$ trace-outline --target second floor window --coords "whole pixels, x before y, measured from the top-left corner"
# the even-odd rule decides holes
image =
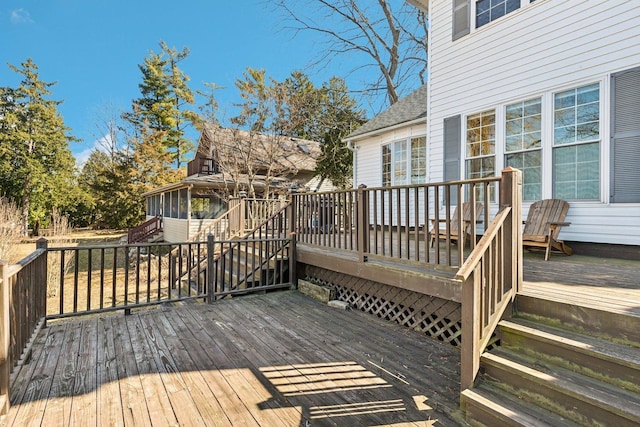
[[[520,7],[521,0],[480,0],[476,2],[476,29],[495,20],[507,14],[516,10]]]

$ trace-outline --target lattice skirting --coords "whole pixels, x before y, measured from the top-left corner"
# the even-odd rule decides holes
[[[305,280],[334,289],[336,293],[336,299],[347,302],[352,307],[413,329],[439,340],[457,346],[461,343],[461,311],[459,303],[402,289],[387,285],[308,265],[307,264]]]

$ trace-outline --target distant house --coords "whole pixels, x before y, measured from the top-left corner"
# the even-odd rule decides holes
[[[405,120],[395,120],[401,113],[395,105],[348,137],[356,153],[355,184],[381,185],[417,182],[440,182],[497,175],[507,165],[523,170],[524,216],[533,201],[548,198],[566,199],[571,205],[567,219],[572,225],[562,229],[562,239],[575,242],[640,245],[640,42],[640,2],[520,0],[515,1],[427,0],[408,0],[429,13],[429,83],[415,94],[421,96],[425,114],[412,122],[410,113]],[[411,147],[422,131],[426,138],[426,150]],[[380,126],[383,117],[389,118],[388,125]],[[426,155],[426,171],[421,167]]]
[[[318,142],[277,135],[271,135],[226,128],[208,124],[204,128],[200,136],[195,157],[188,165],[188,176],[182,181],[157,188],[143,194],[146,200],[146,214],[148,219],[158,216],[162,218],[165,242],[185,242],[227,211],[229,199],[236,197],[276,198],[283,197],[293,188],[301,190],[316,191],[320,189],[333,189],[315,175],[315,165],[320,152],[320,146]]]

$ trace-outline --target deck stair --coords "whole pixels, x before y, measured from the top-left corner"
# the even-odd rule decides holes
[[[516,300],[517,309],[513,318],[500,321],[498,332],[500,345],[484,353],[481,360],[481,372],[472,389],[463,390],[461,400],[469,421],[478,425],[495,426],[640,426],[640,341],[638,337],[640,318],[623,313],[618,313],[519,294]]]
[[[219,291],[239,293],[244,290],[249,291],[257,287],[265,287],[272,283],[279,283],[287,280],[289,262],[286,249],[283,252],[281,247],[272,247],[268,249],[258,244],[244,244],[239,241],[239,244],[231,248],[224,253],[225,261],[222,265],[223,273],[219,271],[216,279]]]

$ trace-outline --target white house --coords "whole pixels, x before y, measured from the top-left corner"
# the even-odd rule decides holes
[[[347,143],[354,153],[353,182],[355,186],[365,184],[370,187],[379,187],[389,185],[401,185],[426,182],[426,147],[427,85],[425,85],[401,100],[360,127],[346,138]]]
[[[355,183],[385,184],[387,146],[391,151],[391,162],[404,156],[402,142],[396,149],[396,141],[408,140],[426,131],[426,172],[426,183],[497,175],[507,165],[523,170],[523,190],[525,214],[531,202],[546,198],[562,198],[572,204],[567,218],[572,226],[563,228],[561,237],[566,241],[640,245],[640,1],[601,0],[408,0],[429,13],[429,81],[424,94],[427,104],[426,125],[417,121],[368,133],[369,141],[363,142],[354,134],[348,137],[358,148]],[[413,172],[402,172],[391,177],[390,184],[411,183]]]

